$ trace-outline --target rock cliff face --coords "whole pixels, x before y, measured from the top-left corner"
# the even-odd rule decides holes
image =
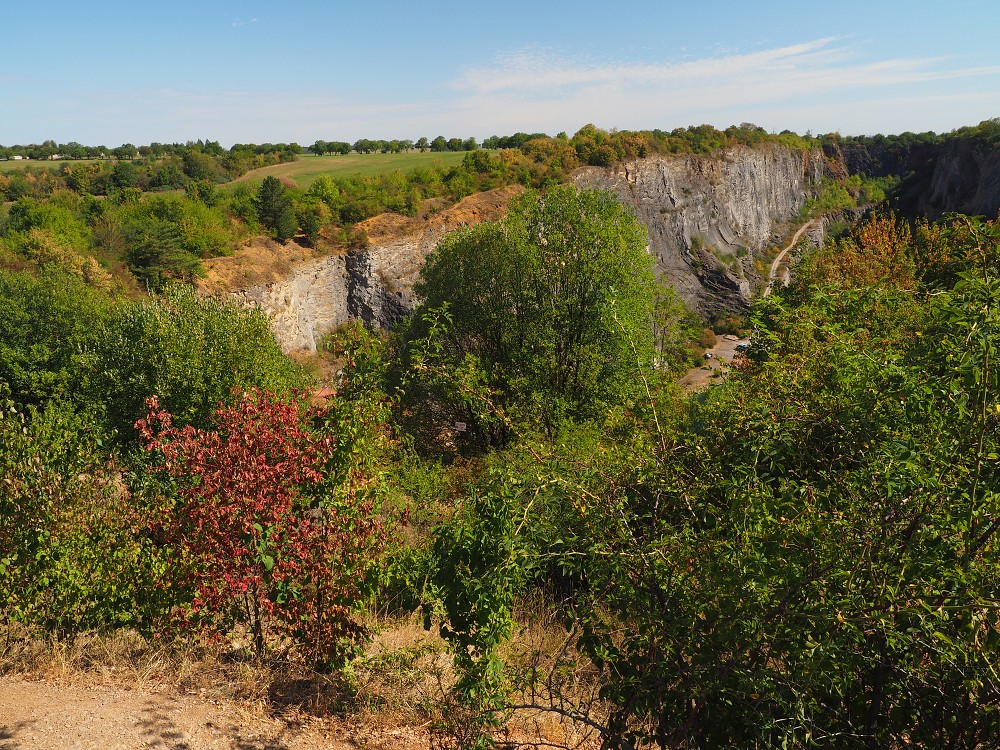
[[[444,234],[463,225],[500,217],[510,197],[521,190],[512,186],[468,198],[457,205],[423,219],[413,219],[393,214],[379,216],[357,225],[368,237],[368,246],[341,250],[320,258],[290,242],[282,246],[268,239],[247,247],[231,258],[220,258],[207,262],[208,279],[198,285],[204,294],[229,294],[247,305],[260,308],[268,317],[283,351],[315,351],[322,336],[349,320],[357,319],[375,327],[389,328],[415,307],[413,288],[425,260]]]
[[[982,215],[994,220],[1000,208],[1000,151],[981,140],[965,139],[944,144],[939,152],[900,186],[899,207],[908,216],[925,216],[932,220],[947,212]]]
[[[776,146],[754,149],[733,147],[716,157],[684,156],[657,156],[606,168],[585,168],[573,178],[578,186],[608,189],[632,207],[650,234],[650,248],[660,272],[685,300],[706,317],[723,310],[744,310],[761,281],[753,257],[774,241],[777,228],[794,218],[823,176],[824,159],[821,151],[802,152]]]
[[[726,310],[743,310],[762,281],[753,261],[762,249],[776,241],[779,227],[795,217],[822,177],[824,161],[822,152],[800,152],[776,146],[756,149],[733,148],[714,158],[694,156],[655,156],[608,168],[584,168],[573,177],[578,186],[611,190],[633,208],[650,233],[650,247],[659,273],[705,318]],[[316,258],[303,249],[271,242],[235,256],[210,261],[206,293],[227,293],[265,312],[284,351],[315,350],[321,336],[352,318],[376,327],[390,327],[415,306],[413,287],[423,263],[443,235],[459,226],[499,217],[517,188],[505,188],[465,199],[457,205],[420,221],[388,213],[359,224],[369,239],[368,245]]]
[[[606,168],[587,167],[577,172],[573,181],[580,187],[609,189],[633,208],[650,233],[650,251],[662,276],[704,317],[745,308],[763,281],[756,261],[762,250],[787,234],[792,221],[824,177],[860,173],[876,176],[908,175],[901,186],[897,207],[905,214],[935,217],[948,210],[996,217],[1000,203],[1000,151],[975,138],[939,144],[904,147],[843,145],[803,152],[777,146],[730,149],[716,156],[655,156]],[[378,216],[359,225],[369,238],[369,245],[319,257],[290,243],[259,242],[235,257],[208,261],[209,280],[200,286],[208,293],[227,293],[260,308],[269,316],[280,344],[286,351],[315,350],[320,336],[352,318],[374,326],[390,327],[415,306],[413,286],[425,260],[443,234],[462,225],[498,218],[517,188],[503,188],[466,199],[455,206],[419,220],[393,215]],[[814,243],[822,242],[822,226],[809,234]]]
[[[973,137],[947,139],[942,143],[877,141],[865,144],[847,143],[825,147],[830,161],[842,163],[848,173],[877,177],[895,176],[903,179],[893,197],[892,208],[910,218],[925,217],[934,220],[948,211],[995,218],[1000,207],[1000,150],[985,139]]]

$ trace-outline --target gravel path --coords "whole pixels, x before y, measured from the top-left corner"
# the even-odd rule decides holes
[[[769,296],[782,264],[790,250],[792,249],[806,230],[815,223],[816,220],[810,220],[796,231],[790,242],[778,255],[774,260],[771,265],[769,273],[769,282],[763,293],[764,298]],[[788,270],[786,265],[782,279],[783,284],[787,286],[788,282]]]
[[[249,707],[233,702],[211,699],[199,694],[178,694],[153,687],[131,690],[107,686],[71,686],[52,681],[33,681],[14,678],[0,678],[0,750],[225,750],[355,750],[359,748],[390,748],[402,750],[427,747],[427,739],[405,729],[386,730],[381,735],[349,729],[343,723],[306,717],[296,720],[283,720],[253,712]]]
[[[706,351],[713,356],[698,367],[690,369],[678,382],[685,391],[690,392],[701,390],[720,378],[727,372],[734,356],[738,345],[749,343],[749,339],[729,335],[718,336],[717,344]]]

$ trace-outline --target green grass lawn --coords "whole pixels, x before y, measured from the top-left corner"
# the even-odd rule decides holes
[[[333,178],[355,175],[369,176],[396,171],[406,173],[419,166],[441,165],[446,167],[461,164],[466,152],[409,152],[396,154],[372,154],[326,155],[322,156],[304,155],[294,162],[275,165],[251,171],[239,180],[261,180],[268,175],[290,178],[301,188],[307,189],[318,176],[325,174]]]
[[[235,181],[253,180],[258,181],[269,175],[290,178],[302,189],[307,189],[318,176],[325,174],[335,178],[350,175],[370,176],[397,171],[406,173],[417,167],[438,165],[449,167],[461,163],[467,152],[414,152],[393,154],[372,154],[326,155],[322,156],[304,155],[294,162],[279,164],[250,171]],[[58,169],[65,164],[73,165],[88,162],[58,160],[48,161],[34,160],[0,161],[0,172],[30,169]]]
[[[89,163],[93,161],[112,161],[96,159],[94,160],[14,160],[0,161],[0,172],[7,172],[30,169],[39,170],[58,169],[65,165],[71,165],[83,163]]]

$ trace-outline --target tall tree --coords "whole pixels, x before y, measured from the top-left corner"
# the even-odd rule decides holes
[[[283,242],[293,236],[298,227],[291,200],[281,182],[273,176],[267,176],[263,181],[257,195],[257,208],[258,218],[262,225],[271,230],[278,241]]]
[[[634,216],[610,194],[560,187],[543,196],[532,192],[515,201],[506,219],[479,225],[445,237],[425,267],[417,290],[426,300],[415,315],[414,342],[418,359],[429,350],[447,369],[476,368],[479,378],[503,404],[550,427],[565,417],[585,417],[628,398],[637,386],[636,368],[649,366],[652,358],[652,313],[656,287],[651,258],[646,252],[647,234]],[[433,350],[421,349],[420,335],[425,335]]]

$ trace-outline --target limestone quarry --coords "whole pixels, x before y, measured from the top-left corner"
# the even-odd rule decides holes
[[[372,326],[390,327],[416,306],[413,287],[425,260],[443,235],[462,226],[499,218],[513,195],[521,188],[507,187],[466,198],[454,206],[416,219],[386,213],[363,222],[355,228],[367,238],[366,246],[340,248],[322,257],[291,242],[282,245],[268,239],[258,239],[231,257],[206,261],[207,278],[198,285],[203,294],[228,294],[263,311],[271,321],[278,342],[285,351],[314,351],[321,336],[353,318]]]
[[[690,304],[705,317],[722,310],[744,310],[763,281],[753,262],[763,249],[774,243],[786,224],[797,217],[807,199],[818,187],[823,174],[824,159],[821,150],[801,152],[776,146],[758,149],[732,148],[717,157],[688,156],[647,158],[608,168],[583,168],[573,179],[579,187],[609,189],[633,209],[650,234],[650,247],[658,272]]]
[[[649,248],[659,274],[706,320],[723,311],[743,311],[768,280],[759,261],[764,251],[791,233],[807,200],[815,195],[825,177],[864,171],[872,174],[910,172],[911,193],[919,198],[918,210],[936,215],[946,210],[995,211],[1000,197],[1000,162],[995,152],[966,151],[935,155],[916,149],[904,160],[881,152],[831,149],[798,150],[772,144],[756,148],[733,147],[711,157],[694,155],[658,155],[606,167],[585,167],[574,173],[573,182],[580,187],[610,190],[632,208],[649,233]],[[297,246],[259,239],[232,257],[207,261],[208,277],[201,285],[202,292],[231,295],[264,311],[271,321],[277,338],[284,351],[315,350],[320,336],[353,318],[375,327],[391,327],[416,306],[413,288],[425,260],[445,233],[464,225],[500,218],[509,199],[521,189],[515,186],[470,196],[451,207],[430,210],[415,218],[383,213],[356,226],[367,241],[321,254]],[[814,243],[822,242],[823,222],[805,235]]]

